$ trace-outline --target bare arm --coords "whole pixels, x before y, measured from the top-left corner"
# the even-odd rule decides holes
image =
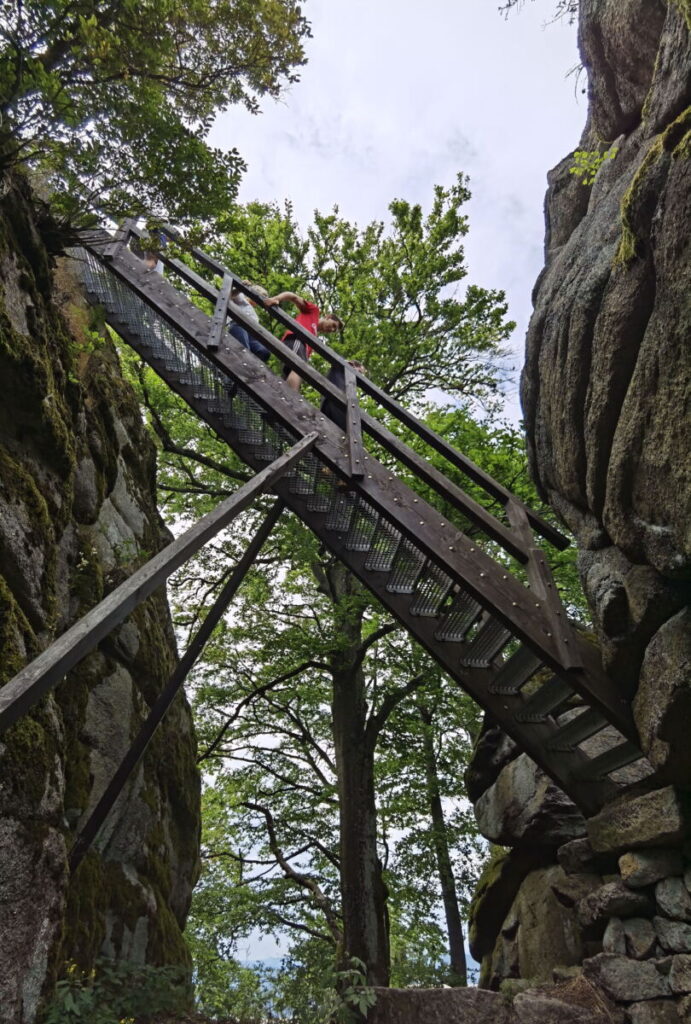
[[[269,306],[278,304],[284,301],[292,302],[301,312],[305,312],[308,306],[307,300],[295,293],[286,291],[265,299],[265,305]]]

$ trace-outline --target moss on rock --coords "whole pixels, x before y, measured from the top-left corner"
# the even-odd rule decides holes
[[[671,155],[672,159],[684,158],[689,153],[691,133],[691,108],[687,108],[678,118],[659,134],[649,148],[621,201],[622,236],[615,258],[615,265],[627,265],[641,254],[642,239],[639,225],[646,200],[646,193],[655,165],[663,159]],[[657,195],[657,190],[653,191],[653,200]]]

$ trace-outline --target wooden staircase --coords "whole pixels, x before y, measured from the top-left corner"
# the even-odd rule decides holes
[[[598,651],[569,626],[536,532],[560,548],[568,543],[556,530],[360,375],[359,389],[443,454],[503,507],[496,517],[394,436],[378,419],[358,410],[364,430],[386,454],[379,458],[294,391],[217,325],[225,322],[230,271],[202,254],[196,254],[211,278],[167,257],[168,279],[150,269],[125,246],[132,227],[117,237],[98,231],[85,236],[83,247],[73,252],[90,301],[102,307],[108,323],[254,471],[259,471],[312,432],[319,434],[315,444],[272,489],[456,680],[588,815],[598,811],[632,776],[643,777],[651,770],[640,753],[628,695],[620,692],[601,669]],[[320,392],[346,407],[346,397],[315,369],[294,356],[273,335],[238,316],[238,321]],[[190,300],[191,289],[216,305],[210,317]],[[310,334],[309,343],[333,363],[340,358]],[[441,513],[421,495],[436,491],[449,515]],[[293,321],[279,309],[275,316],[300,334]],[[220,289],[213,284],[215,274],[224,278]]]

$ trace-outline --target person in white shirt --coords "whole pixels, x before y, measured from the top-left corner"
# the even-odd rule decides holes
[[[247,331],[240,323],[232,322],[228,329],[230,334],[246,348],[264,362],[268,361],[270,354],[269,350],[256,338]],[[246,295],[240,289],[236,289],[231,292],[229,303],[229,312],[232,316],[233,310],[238,311],[248,318],[259,324],[259,319],[255,308],[257,304],[254,300]],[[268,292],[262,287],[245,280],[242,284],[252,289],[254,293],[263,298],[268,298]]]

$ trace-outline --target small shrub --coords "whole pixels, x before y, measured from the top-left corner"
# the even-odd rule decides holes
[[[580,179],[582,184],[587,186],[592,185],[600,168],[605,161],[614,159],[619,149],[614,146],[603,152],[596,150],[589,151],[579,150],[574,152],[574,162],[568,171]]]
[[[326,985],[319,1017],[320,1024],[353,1024],[364,1019],[368,1009],[376,1003],[376,995],[373,989],[366,985],[366,965],[356,957],[350,957],[346,966],[339,970],[331,970],[325,979]]]
[[[57,982],[55,993],[41,1020],[41,1024],[142,1024],[154,1014],[166,1012],[183,1012],[189,1007],[190,995],[186,972],[181,967],[154,967],[101,960],[92,971],[84,971],[74,962],[68,964],[65,977]]]

